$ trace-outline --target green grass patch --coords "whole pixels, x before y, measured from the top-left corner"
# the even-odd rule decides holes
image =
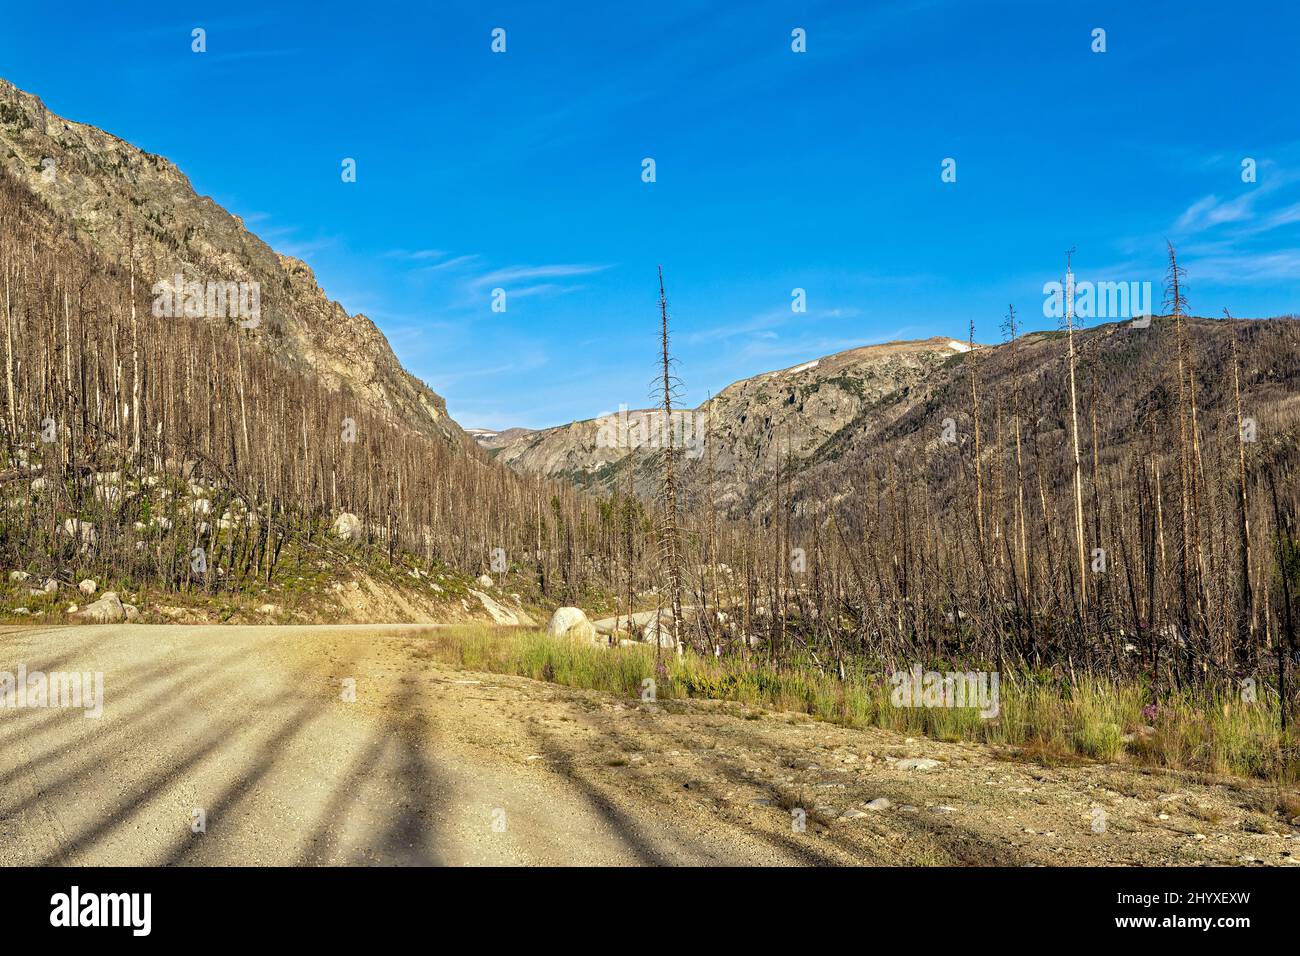
[[[987,720],[976,708],[898,707],[891,700],[892,687],[884,672],[857,661],[844,681],[808,661],[795,661],[780,668],[755,659],[663,653],[663,672],[657,675],[654,648],[647,646],[603,648],[522,629],[467,626],[434,631],[427,645],[428,654],[470,669],[509,674],[638,699],[647,679],[655,679],[655,699],[703,698],[733,701],[756,710],[796,712],[853,728],[875,727],[950,741],[967,741],[1016,747],[1039,759],[1067,758],[1115,761],[1296,782],[1297,738],[1280,734],[1276,702],[1265,699],[1251,705],[1228,699],[1174,695],[1161,699],[1154,715],[1142,710],[1151,703],[1150,689],[1139,683],[1118,684],[1099,678],[1081,678],[1075,684],[1046,673],[1001,674],[998,716]],[[966,670],[933,663],[927,670]]]

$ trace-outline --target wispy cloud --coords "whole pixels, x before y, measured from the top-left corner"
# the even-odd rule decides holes
[[[478,254],[468,254],[457,256],[442,262],[422,267],[416,271],[423,272],[437,272],[456,269],[466,265],[479,259]]]
[[[480,289],[489,286],[497,286],[508,287],[509,283],[539,279],[561,278],[594,274],[609,269],[608,265],[580,264],[556,264],[537,266],[515,266],[495,270],[478,276],[471,281],[471,286]]]
[[[1276,202],[1300,181],[1300,171],[1282,167],[1274,160],[1261,160],[1257,168],[1258,184],[1243,184],[1244,192],[1237,196],[1225,199],[1216,193],[1203,196],[1187,207],[1174,224],[1174,232],[1185,235],[1210,231],[1222,226],[1240,226],[1245,230],[1241,234],[1255,234],[1271,230],[1300,220],[1300,203],[1294,202],[1282,209],[1271,208]]]
[[[384,254],[384,258],[393,259],[409,262],[422,262],[433,259],[438,259],[447,255],[445,251],[435,249],[403,250],[390,250]]]
[[[1250,252],[1232,252],[1220,255],[1197,257],[1191,260],[1194,266],[1193,274],[1198,281],[1227,284],[1261,282],[1292,281],[1300,278],[1300,247],[1264,253]]]
[[[1216,195],[1206,196],[1192,204],[1180,217],[1175,225],[1175,229],[1181,232],[1205,230],[1224,223],[1245,221],[1253,217],[1253,207],[1259,196],[1255,191],[1230,200],[1222,200]]]

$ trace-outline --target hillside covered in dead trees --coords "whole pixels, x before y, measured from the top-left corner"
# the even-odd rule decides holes
[[[13,151],[0,167],[0,281],[4,312],[3,350],[0,562],[37,580],[90,578],[121,584],[150,582],[169,590],[219,592],[274,578],[287,547],[298,567],[334,561],[342,543],[384,560],[479,574],[529,558],[527,578],[541,595],[563,596],[586,580],[580,556],[591,549],[599,509],[564,485],[530,481],[492,463],[447,415],[441,398],[400,368],[379,331],[362,315],[341,326],[342,308],[324,298],[302,263],[278,257],[240,228],[239,244],[260,253],[237,264],[217,239],[186,226],[184,241],[156,223],[152,231],[114,208],[141,210],[140,179],[129,172],[146,154],[113,140],[129,157],[117,166],[93,167],[88,157],[59,167],[61,190],[79,199],[60,205],[60,191],[39,192],[12,169],[25,161]],[[257,323],[238,315],[158,314],[155,284],[175,274],[189,281],[257,282],[264,291]],[[10,108],[0,115],[0,146],[29,132],[31,118]],[[111,199],[78,205],[88,194]],[[39,159],[25,172],[39,178]]]
[[[423,581],[429,574],[492,575],[537,608],[579,604],[623,615],[610,640],[637,636],[630,614],[652,610],[651,640],[662,646],[778,667],[795,660],[838,678],[928,662],[1071,679],[1080,673],[1148,682],[1153,698],[1170,691],[1235,695],[1246,681],[1289,714],[1297,649],[1300,325],[1294,317],[1254,320],[1192,318],[1174,249],[1170,249],[1166,314],[1141,327],[1126,323],[1022,335],[1010,313],[1001,346],[931,341],[920,352],[887,348],[889,375],[861,373],[862,355],[829,362],[841,397],[825,415],[812,415],[832,386],[797,369],[719,395],[693,455],[669,441],[586,488],[495,460],[448,418],[442,399],[403,370],[375,325],[327,300],[304,263],[277,255],[223,210],[194,193],[176,168],[100,131],[52,116],[32,96],[0,88],[0,280],[3,284],[5,374],[0,393],[0,564],[39,579],[100,581],[216,595],[360,554]],[[663,297],[659,349],[665,414],[674,412],[668,297]],[[188,311],[191,282],[225,304]]]

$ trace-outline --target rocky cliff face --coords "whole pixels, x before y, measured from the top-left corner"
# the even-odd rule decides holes
[[[865,346],[733,383],[711,400],[665,423],[654,410],[633,410],[538,431],[513,429],[479,439],[499,460],[518,469],[563,478],[603,491],[632,489],[642,496],[654,493],[660,455],[670,433],[675,447],[683,448],[687,481],[697,491],[706,487],[712,470],[713,500],[725,511],[745,510],[747,495],[776,475],[784,466],[811,458],[839,432],[884,398],[906,395],[932,371],[968,347],[943,337],[926,340]]]
[[[725,515],[768,520],[781,500],[795,512],[848,498],[865,475],[884,468],[929,475],[927,486],[941,510],[971,491],[963,484],[973,452],[971,377],[976,376],[983,411],[981,467],[1005,475],[1016,471],[1008,458],[1007,424],[1017,413],[1024,423],[1026,448],[1043,467],[1047,491],[1068,485],[1068,374],[1064,333],[1038,331],[1011,343],[971,350],[963,343],[943,338],[863,347],[734,383],[709,402],[687,413],[688,421],[673,432],[676,447],[687,449],[681,475],[687,509],[713,501]],[[1157,316],[1146,329],[1113,322],[1081,330],[1077,336],[1078,376],[1086,444],[1106,461],[1148,452],[1150,437],[1138,424],[1171,403],[1169,376],[1176,363],[1174,322]],[[1237,336],[1246,414],[1259,418],[1261,433],[1276,436],[1292,426],[1300,401],[1295,385],[1300,373],[1294,317],[1228,322],[1193,317],[1186,320],[1189,353],[1196,366],[1201,429],[1208,439],[1221,433],[1236,412],[1231,389],[1232,337]],[[588,420],[537,432],[503,432],[483,442],[500,460],[518,469],[566,478],[581,486],[653,496],[659,479],[663,430],[652,412],[629,412],[622,418]],[[690,439],[708,435],[702,451]],[[1087,415],[1094,402],[1099,412],[1095,423]]]
[[[458,443],[469,441],[447,414],[444,400],[402,368],[381,331],[364,314],[349,315],[341,305],[325,296],[305,262],[278,254],[244,226],[242,221],[196,191],[175,165],[92,126],[67,120],[50,112],[39,99],[0,79],[0,170],[24,183],[106,260],[128,268],[133,245],[140,304],[149,304],[154,284],[180,274],[185,284],[256,283],[258,323],[249,333],[255,343],[289,365],[314,372],[329,388],[350,390],[362,401],[420,431]],[[202,315],[207,321],[248,321],[227,313]],[[176,321],[195,321],[182,315]]]

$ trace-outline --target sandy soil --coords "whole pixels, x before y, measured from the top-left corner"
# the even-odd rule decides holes
[[[431,658],[427,628],[412,626],[193,627],[175,625],[0,629],[0,669],[101,671],[104,676],[104,716],[88,720],[76,709],[0,708],[0,864],[895,864],[958,865],[1165,864],[1293,865],[1300,854],[1300,837],[1277,811],[1279,793],[1264,784],[1104,765],[1042,766],[979,747],[837,728],[796,715],[764,714],[721,702],[641,702],[526,680],[454,669]],[[934,760],[931,769],[908,769],[911,757]],[[193,832],[194,811],[203,810],[206,830]],[[348,680],[355,681],[356,701],[344,700]],[[882,797],[888,809],[866,807]]]

